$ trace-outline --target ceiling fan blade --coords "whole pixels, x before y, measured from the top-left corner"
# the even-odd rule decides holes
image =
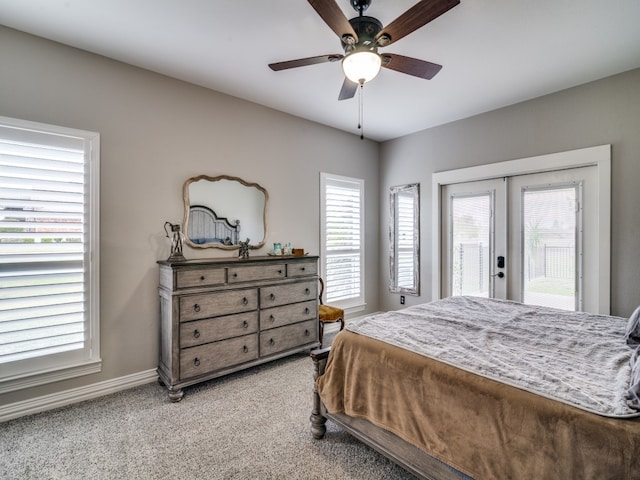
[[[342,39],[346,35],[353,37],[353,43],[357,43],[358,37],[355,31],[342,11],[335,1],[336,0],[308,0],[311,5],[330,28]]]
[[[385,46],[395,42],[418,29],[446,12],[460,3],[460,0],[422,0],[416,4],[385,27],[376,35],[375,40],[377,41],[384,36],[389,37],[389,41],[382,40],[379,44]]]
[[[425,79],[431,79],[441,70],[442,66],[437,64],[417,59],[396,54],[385,54],[387,53],[381,55],[382,59],[382,67]]]
[[[331,54],[329,55],[324,55],[305,58],[287,61],[272,63],[268,65],[272,70],[276,71],[298,67],[311,65],[328,62],[333,62],[341,60],[344,56],[340,54]]]
[[[356,92],[359,85],[358,83],[352,81],[345,77],[345,78],[340,91],[338,100],[344,100],[353,98]]]

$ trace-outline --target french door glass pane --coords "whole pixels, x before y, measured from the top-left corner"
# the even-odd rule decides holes
[[[490,263],[491,221],[491,197],[488,193],[476,196],[452,197],[451,201],[452,219],[452,280],[451,291],[453,295],[467,295],[489,297]]]
[[[540,305],[568,310],[576,310],[576,210],[577,190],[574,186],[541,190],[523,190],[523,303]]]

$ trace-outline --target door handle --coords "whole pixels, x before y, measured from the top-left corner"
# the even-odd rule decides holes
[[[490,276],[494,277],[502,278],[506,275],[502,272],[499,272]]]

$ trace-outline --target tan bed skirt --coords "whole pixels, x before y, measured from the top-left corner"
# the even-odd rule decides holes
[[[334,340],[325,373],[317,379],[317,388],[323,403],[328,411],[365,419],[393,433],[460,471],[477,479],[610,479],[614,480],[640,478],[640,419],[617,419],[607,418],[506,385],[376,340],[344,330]]]

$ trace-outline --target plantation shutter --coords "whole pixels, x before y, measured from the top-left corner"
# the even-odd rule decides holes
[[[363,253],[363,181],[356,179],[347,179],[343,177],[331,177],[326,180],[325,187],[325,256],[326,266],[325,279],[327,287],[326,298],[328,303],[351,299],[361,299],[363,295],[362,289]]]
[[[414,257],[416,254],[414,246],[415,217],[414,216],[414,197],[412,193],[399,192],[396,197],[397,206],[396,221],[397,248],[396,253],[397,277],[397,286],[400,288],[415,288],[414,273]]]
[[[91,357],[91,324],[89,320],[89,276],[90,254],[89,241],[88,148],[86,138],[0,125],[0,366],[46,356],[45,363],[40,368],[51,369],[65,362],[82,360]],[[11,374],[33,373],[16,367]],[[73,356],[59,357],[66,352]]]

